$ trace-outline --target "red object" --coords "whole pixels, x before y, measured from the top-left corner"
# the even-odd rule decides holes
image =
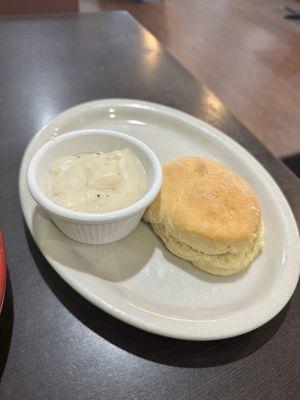
[[[4,243],[2,233],[0,229],[0,311],[1,311],[3,303],[6,285],[6,265],[5,256]]]

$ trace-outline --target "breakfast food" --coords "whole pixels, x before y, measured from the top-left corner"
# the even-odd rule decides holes
[[[45,183],[45,191],[47,196],[56,203],[61,206],[75,211],[96,213],[112,211],[123,208],[133,203],[143,196],[147,188],[147,180],[145,171],[143,165],[134,153],[129,149],[126,148],[106,153],[100,152],[62,157],[55,160],[51,163]]]
[[[195,157],[185,157],[166,163],[163,168],[164,177],[160,193],[147,210],[144,216],[145,221],[151,223],[154,231],[163,241],[169,250],[176,255],[191,262],[200,269],[215,275],[231,275],[241,271],[247,267],[260,251],[263,245],[264,231],[260,208],[257,199],[245,181],[226,167],[212,160]]]

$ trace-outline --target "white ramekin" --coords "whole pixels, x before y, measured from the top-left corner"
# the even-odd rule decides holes
[[[126,134],[106,129],[87,129],[63,134],[50,140],[37,151],[30,162],[27,171],[27,182],[29,190],[35,200],[49,215],[52,220],[64,234],[77,241],[90,244],[102,244],[116,241],[124,237],[134,230],[141,219],[147,207],[155,198],[159,192],[162,181],[162,172],[161,165],[156,155],[149,147],[139,140]],[[86,213],[69,210],[54,203],[44,193],[44,187],[45,177],[48,172],[49,166],[53,160],[59,157],[99,151],[108,152],[126,147],[131,148],[142,163],[146,171],[148,182],[148,189],[142,198],[125,208],[110,212],[100,213]]]

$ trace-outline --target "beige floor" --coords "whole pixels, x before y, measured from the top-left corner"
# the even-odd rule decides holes
[[[280,156],[300,151],[300,21],[287,20],[282,18],[284,4],[300,8],[300,4],[292,0],[164,0],[156,3],[141,4],[128,0],[80,0],[80,12],[96,12],[102,10],[126,9],[159,39],[162,44],[201,82],[209,87],[244,124],[276,154]]]

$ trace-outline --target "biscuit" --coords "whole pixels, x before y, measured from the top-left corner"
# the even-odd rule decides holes
[[[180,257],[189,260],[197,267],[207,272],[218,275],[229,275],[239,272],[248,266],[260,251],[263,245],[264,231],[260,207],[257,199],[247,183],[240,177],[223,165],[215,161],[197,157],[185,157],[166,163],[163,168],[164,177],[160,192],[156,199],[148,208],[144,216],[145,221],[151,224],[156,234],[160,236],[170,251]]]

